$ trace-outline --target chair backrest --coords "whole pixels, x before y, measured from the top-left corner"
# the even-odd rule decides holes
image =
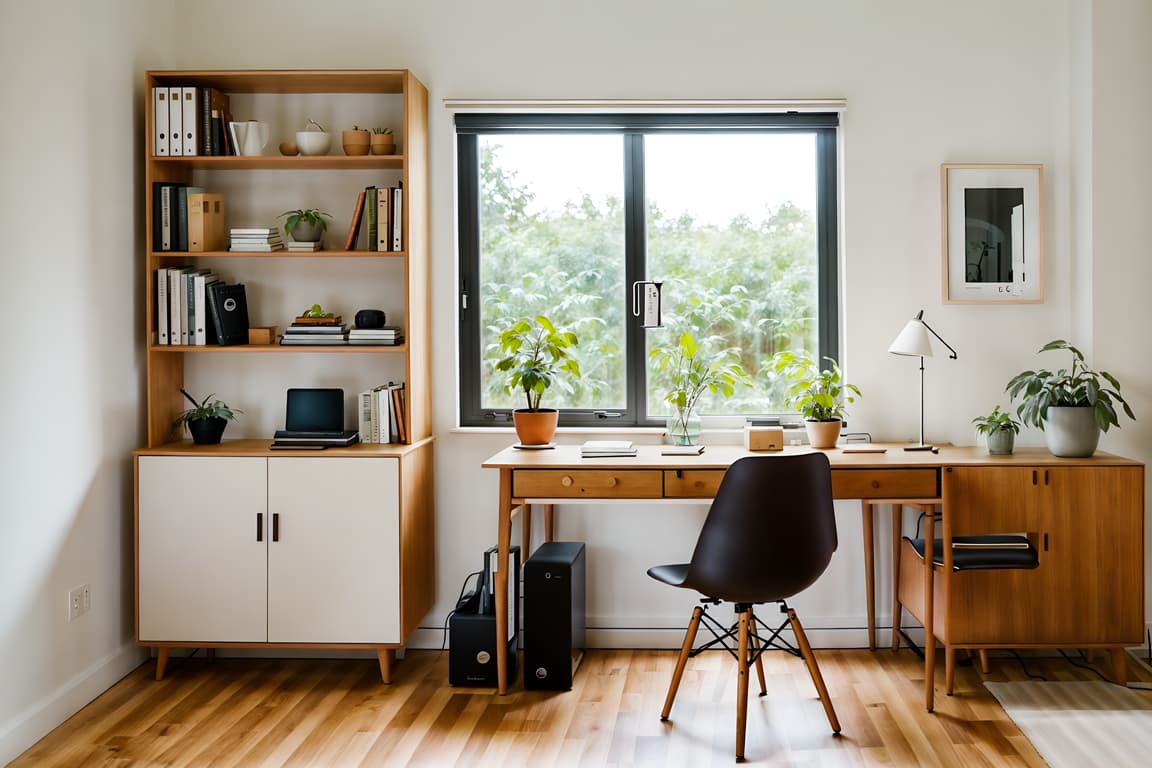
[[[697,541],[684,584],[709,597],[735,602],[767,602],[785,599],[810,586],[824,572],[837,546],[829,460],[822,452],[793,455],[744,457],[732,463],[722,480]]]

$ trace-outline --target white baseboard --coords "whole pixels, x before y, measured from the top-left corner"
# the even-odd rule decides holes
[[[89,666],[38,701],[29,705],[23,713],[0,725],[0,765],[6,765],[142,663],[147,657],[147,650],[139,648],[129,642]]]

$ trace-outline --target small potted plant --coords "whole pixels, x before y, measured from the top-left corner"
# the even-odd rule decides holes
[[[1131,408],[1121,395],[1119,381],[1107,371],[1095,371],[1084,365],[1084,357],[1080,350],[1066,341],[1059,338],[1046,344],[1038,351],[1068,350],[1073,357],[1071,369],[1024,371],[1011,379],[1005,389],[1013,400],[1020,398],[1017,414],[1025,424],[1042,428],[1049,449],[1054,455],[1064,457],[1089,457],[1095,452],[1101,430],[1106,432],[1112,426],[1119,427],[1118,404],[1130,419],[1135,418]]]
[[[296,242],[319,242],[328,225],[324,217],[332,218],[330,214],[314,208],[302,208],[284,212],[278,217],[286,217],[284,225],[284,232],[292,237]]]
[[[368,155],[370,148],[370,132],[366,129],[361,129],[358,125],[354,125],[353,129],[342,131],[342,143],[345,154],[350,156],[355,155]]]
[[[655,362],[658,371],[667,377],[669,387],[663,399],[676,410],[667,420],[667,432],[674,445],[695,445],[701,433],[701,419],[695,408],[706,390],[729,398],[737,385],[747,383],[747,375],[739,362],[723,358],[710,362],[706,360],[691,333],[683,333],[674,348],[653,348],[648,357]]]
[[[998,403],[989,414],[972,420],[978,434],[986,436],[987,451],[993,455],[1003,455],[1012,454],[1014,449],[1014,440],[1022,424],[1011,417],[1009,413],[1001,411]]]
[[[385,127],[377,127],[372,130],[372,134],[370,138],[370,146],[372,155],[390,155],[395,152],[396,146],[395,140],[391,128]]]
[[[856,386],[843,381],[842,373],[834,359],[825,358],[830,364],[822,369],[809,355],[790,352],[777,353],[774,359],[774,370],[791,382],[786,394],[786,401],[789,407],[796,408],[804,418],[809,444],[814,448],[834,448],[839,437],[847,405],[862,395]]]
[[[569,350],[578,344],[577,336],[571,332],[558,330],[546,316],[538,315],[533,320],[521,319],[500,334],[500,344],[505,356],[495,363],[495,371],[510,374],[504,392],[523,391],[527,408],[513,410],[513,420],[521,445],[546,445],[551,442],[558,423],[558,410],[539,407],[542,397],[549,387],[560,380],[560,374],[565,373],[578,378],[581,374],[578,363],[570,354]]]
[[[214,393],[198,402],[182,388],[180,393],[192,403],[193,407],[180,413],[172,424],[175,429],[180,429],[186,426],[195,444],[219,444],[228,420],[235,420],[235,414],[243,412],[219,400],[213,400]]]

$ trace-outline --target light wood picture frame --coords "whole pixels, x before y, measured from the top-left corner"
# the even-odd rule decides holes
[[[1043,166],[1039,164],[987,164],[947,163],[941,165],[941,181],[943,302],[948,304],[1043,303]]]

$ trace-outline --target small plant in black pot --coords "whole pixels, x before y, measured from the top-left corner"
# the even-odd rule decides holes
[[[219,400],[213,400],[214,394],[209,395],[199,402],[182,388],[181,393],[195,406],[180,413],[173,423],[173,427],[179,429],[186,426],[195,444],[216,444],[220,442],[228,420],[235,420],[235,415],[243,411],[231,407]]]

